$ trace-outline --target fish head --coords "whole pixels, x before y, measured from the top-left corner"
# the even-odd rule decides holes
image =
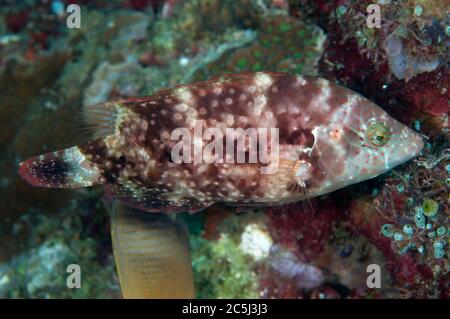
[[[349,97],[347,102],[330,114],[330,119],[327,124],[316,127],[313,131],[315,142],[311,153],[314,160],[318,163],[318,170],[322,175],[322,180],[320,184],[320,193],[324,193],[375,177],[417,156],[425,145],[421,136],[413,130],[396,120],[374,103],[355,93]]]

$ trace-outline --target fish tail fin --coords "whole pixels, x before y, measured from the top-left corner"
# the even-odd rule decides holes
[[[96,165],[87,159],[78,146],[75,146],[70,148],[34,157],[27,160],[19,164],[18,172],[22,177],[26,181],[33,186],[39,187],[56,188],[78,188],[92,186],[97,184],[101,184],[100,177],[100,171]]]
[[[184,298],[194,298],[194,284],[189,245],[189,239],[187,231],[182,225],[163,213],[150,213],[139,211],[133,208],[118,204],[113,214],[111,231],[113,243],[113,250],[123,296],[125,298],[156,298],[161,299]]]

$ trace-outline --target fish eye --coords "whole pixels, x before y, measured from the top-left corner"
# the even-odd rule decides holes
[[[370,124],[368,128],[366,133],[368,141],[370,142],[370,144],[376,147],[380,147],[385,145],[389,142],[390,138],[390,130],[388,126],[384,123],[380,122],[377,122]]]

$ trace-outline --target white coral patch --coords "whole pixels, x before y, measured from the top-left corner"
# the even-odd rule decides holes
[[[268,257],[271,248],[273,244],[273,241],[267,229],[263,225],[255,223],[247,224],[244,231],[241,236],[241,240],[240,247],[242,251],[246,254],[251,256],[257,261],[262,259]]]

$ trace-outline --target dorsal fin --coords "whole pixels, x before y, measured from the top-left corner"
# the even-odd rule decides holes
[[[258,72],[254,73],[227,74],[213,77],[205,81],[200,81],[187,84],[178,85],[172,88],[168,88],[162,89],[154,93],[154,97],[161,96],[171,96],[175,92],[180,89],[190,89],[199,87],[203,87],[213,85],[218,82],[227,82],[240,81],[251,80],[256,78],[261,75],[267,75],[274,78],[281,77],[290,75],[288,73],[276,72]],[[144,97],[147,101],[152,99],[150,97]]]
[[[114,102],[109,102],[87,106],[83,107],[83,124],[87,126],[87,128],[93,131],[93,138],[103,138],[107,136],[112,135],[116,132],[118,121],[120,117],[121,112],[120,101],[112,101]]]
[[[247,80],[255,78],[262,75],[266,75],[275,78],[289,75],[288,73],[278,72],[258,72],[254,73],[248,72],[249,73],[230,74],[226,74],[219,76],[214,77],[206,81],[209,82],[226,81],[230,81]]]

